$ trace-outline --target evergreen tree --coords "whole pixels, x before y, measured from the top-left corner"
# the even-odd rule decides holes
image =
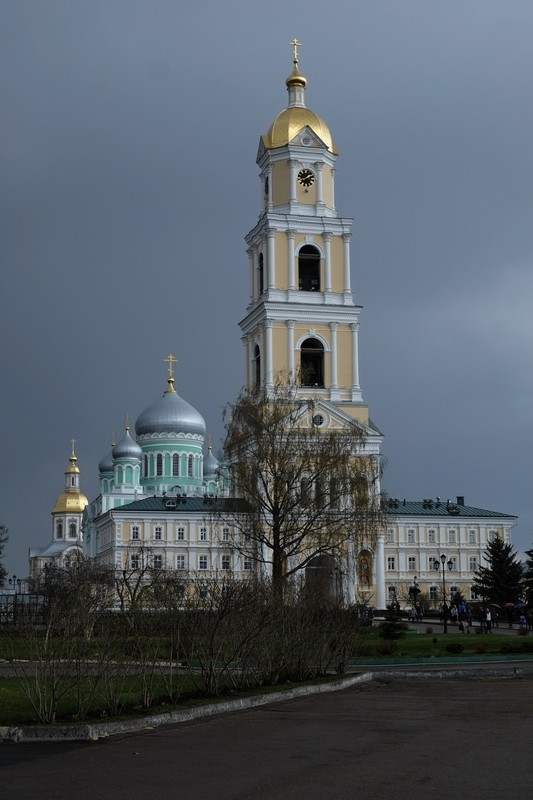
[[[479,566],[473,583],[472,588],[483,600],[503,605],[508,602],[516,602],[521,596],[523,592],[523,569],[510,543],[506,543],[500,538],[496,538],[488,543],[487,550],[484,556],[487,566]]]
[[[523,582],[525,594],[525,598],[528,605],[533,605],[533,549],[525,552],[527,557],[524,569],[523,578]]]
[[[8,534],[8,530],[6,526],[0,523],[0,588],[5,584],[5,580],[7,576],[7,571],[2,561],[4,554],[4,549],[9,537]]]

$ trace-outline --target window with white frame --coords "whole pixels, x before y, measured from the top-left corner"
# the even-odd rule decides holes
[[[396,590],[394,586],[389,586],[387,590],[388,592],[388,600],[389,604],[396,600]]]
[[[394,530],[392,529],[388,529],[386,535],[386,539],[387,543],[393,543],[394,541]]]
[[[138,554],[133,554],[131,557],[130,561],[131,569],[135,570],[139,569],[140,563],[140,559]]]
[[[408,529],[407,534],[407,542],[412,544],[415,543],[415,533],[414,529]]]
[[[388,571],[392,571],[396,569],[396,561],[395,557],[391,556],[390,556],[388,557],[387,558],[387,569]]]
[[[158,526],[156,526],[154,530],[154,539],[157,540],[161,540],[162,538],[162,527]]]
[[[249,529],[246,529],[244,532],[244,539],[247,543],[248,542],[251,540],[251,533]]]
[[[230,556],[228,555],[222,555],[221,560],[221,569],[224,570],[230,570]]]
[[[450,588],[450,597],[452,597],[453,598],[458,592],[459,591],[457,586],[453,585]]]
[[[433,529],[429,529],[428,532],[428,543],[431,544],[435,544],[436,542],[436,531]]]
[[[431,570],[436,570],[440,569],[440,562],[438,558],[431,555],[428,559],[428,568]]]
[[[251,570],[252,568],[252,559],[248,557],[245,557],[243,561],[243,569],[247,571]]]
[[[203,527],[201,527],[199,533],[199,540],[202,541],[206,541],[207,539],[207,528]]]
[[[163,563],[162,555],[154,555],[153,558],[153,568],[157,570],[158,570],[162,569]]]
[[[185,569],[185,555],[177,555],[176,558],[176,569],[181,570]]]
[[[497,534],[495,530],[489,530],[488,533],[487,538],[488,542],[492,542],[496,540],[497,536]]]
[[[225,541],[229,541],[229,528],[225,527],[223,527],[222,530],[222,540]]]
[[[429,597],[432,602],[436,601],[438,596],[438,591],[436,586],[430,586],[429,591]]]
[[[458,567],[458,561],[457,557],[453,556],[448,559],[447,565],[449,566],[451,563],[450,571],[456,571]]]
[[[468,538],[469,544],[475,544],[476,542],[476,531],[474,530],[469,530],[468,534]]]
[[[469,557],[469,570],[474,572],[477,571],[478,563],[477,558],[476,556],[473,556]]]
[[[140,538],[139,531],[139,527],[137,526],[132,526],[131,532],[131,536],[132,540],[137,540]]]
[[[474,601],[478,599],[478,595],[477,594],[473,588],[470,588],[469,596],[469,600]]]
[[[207,570],[208,568],[208,559],[207,555],[200,555],[199,558],[198,562],[198,566],[199,570]]]
[[[453,528],[448,531],[448,543],[452,544],[456,543],[456,532]]]
[[[416,557],[412,556],[408,556],[408,570],[411,571],[416,571],[417,567],[416,566]]]
[[[177,528],[177,540],[181,541],[185,540],[185,528],[181,526]]]

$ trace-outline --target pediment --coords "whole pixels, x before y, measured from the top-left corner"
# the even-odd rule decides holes
[[[310,126],[306,125],[290,140],[289,144],[295,146],[302,147],[329,149],[325,143]]]

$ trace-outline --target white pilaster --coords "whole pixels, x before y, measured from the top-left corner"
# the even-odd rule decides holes
[[[267,236],[267,273],[268,271],[267,283],[268,289],[274,289],[276,284],[275,283],[275,230],[271,228],[266,230]]]
[[[350,276],[350,242],[351,234],[347,233],[343,234],[344,250],[344,293],[351,293]]]
[[[378,609],[384,609],[386,606],[385,579],[385,563],[384,544],[385,536],[383,532],[377,533],[376,548],[375,570],[376,600],[376,605]]]
[[[288,332],[287,343],[288,352],[287,353],[288,375],[290,384],[294,382],[295,378],[294,369],[295,371],[294,346],[294,340],[295,320],[287,320],[287,328]]]
[[[331,292],[331,233],[327,232],[323,234],[323,236],[325,247],[324,276],[324,280],[325,284],[324,289],[325,292]]]
[[[295,277],[295,231],[290,229],[287,231],[288,243],[288,286],[289,290],[296,290]]]
[[[267,320],[265,323],[265,383],[267,388],[272,388],[273,384],[273,335],[272,328],[273,324],[271,320]]]
[[[338,322],[330,322],[331,340],[331,364],[330,383],[331,389],[336,389],[338,385],[337,364],[337,336]]]

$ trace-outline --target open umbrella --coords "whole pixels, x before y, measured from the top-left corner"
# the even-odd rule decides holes
[[[515,604],[511,602],[504,604],[504,608],[507,609],[513,609],[515,606]]]

